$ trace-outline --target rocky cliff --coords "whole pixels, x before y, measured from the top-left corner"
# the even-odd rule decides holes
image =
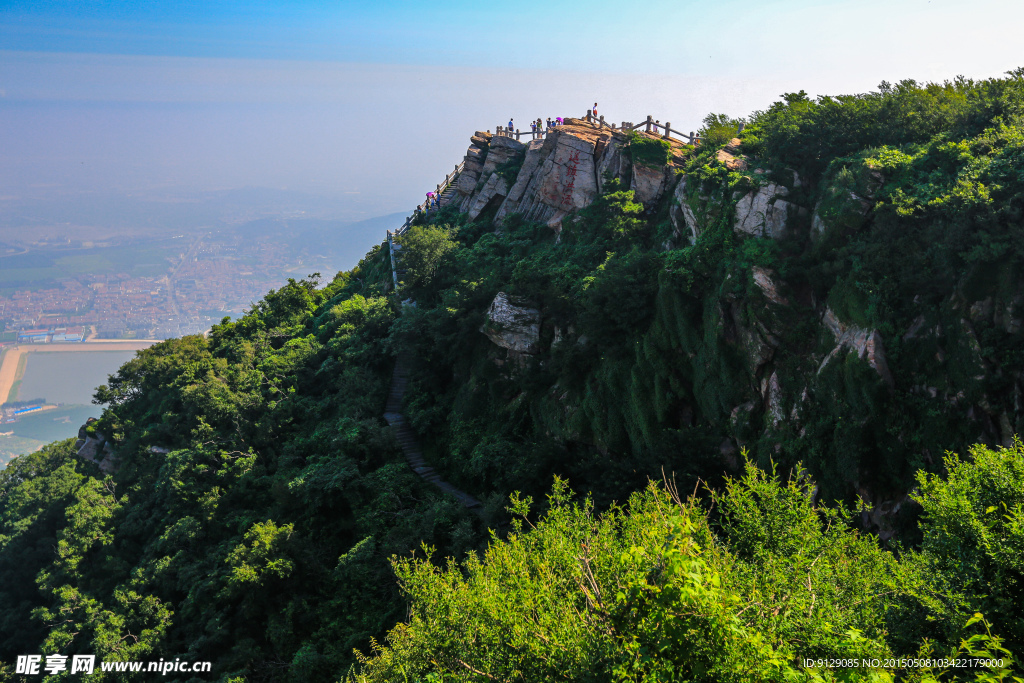
[[[676,179],[677,163],[683,160],[683,144],[677,141],[666,142],[670,157],[660,163],[633,163],[631,156],[624,152],[631,137],[618,131],[597,127],[579,119],[567,119],[565,125],[555,128],[543,139],[522,143],[509,137],[495,136],[479,131],[473,136],[465,158],[465,169],[458,182],[458,195],[453,201],[473,220],[489,209],[494,209],[493,224],[498,227],[507,216],[518,214],[526,220],[542,222],[558,232],[561,228],[561,221],[570,213],[589,206],[608,181],[615,178],[634,191],[636,200],[648,207],[654,206]],[[644,136],[653,141],[661,140],[653,136]]]
[[[116,471],[118,463],[113,447],[113,442],[109,440],[102,431],[96,429],[97,419],[91,418],[79,429],[78,436],[74,448],[79,458],[97,465],[101,471],[108,474]]]
[[[548,409],[561,416],[544,427],[564,443],[583,442],[603,453],[652,448],[658,429],[702,429],[716,445],[726,468],[737,467],[739,449],[747,447],[762,460],[802,460],[830,485],[829,496],[853,491],[870,505],[863,520],[887,536],[900,512],[913,468],[938,465],[943,451],[974,441],[1007,446],[1024,427],[1024,368],[1009,349],[1021,347],[1024,284],[1004,257],[987,267],[963,257],[963,213],[933,213],[931,226],[898,206],[909,182],[872,150],[839,160],[810,180],[777,158],[758,156],[756,146],[735,138],[716,149],[697,149],[640,132],[628,135],[572,118],[543,139],[522,143],[478,131],[472,138],[453,204],[467,220],[501,233],[509,219],[550,228],[556,245],[568,220],[597,231],[593,209],[610,189],[630,192],[655,240],[651,262],[660,264],[644,282],[621,280],[601,301],[609,318],[638,291],[655,291],[637,325],[632,375],[618,379],[623,416],[600,415],[606,407],[586,407],[600,389],[594,379],[575,399],[565,379],[551,385]],[[545,367],[559,358],[558,342],[572,338],[574,348],[602,346],[579,317],[551,299],[551,290],[520,281],[491,298],[481,330],[499,351],[496,361],[510,378],[523,371],[525,358]],[[628,250],[647,250],[642,241],[617,244],[590,280],[600,284]]]

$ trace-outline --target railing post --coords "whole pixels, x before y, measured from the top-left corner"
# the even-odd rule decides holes
[[[599,118],[599,128],[600,128],[604,129],[605,125],[604,115],[600,115]]]
[[[645,129],[647,133],[652,133],[653,119],[651,115],[648,115],[646,121],[646,129]]]
[[[694,145],[694,140],[695,136],[693,131],[692,130],[689,134],[689,143],[690,145]]]
[[[665,128],[665,132],[663,137],[667,139],[671,137],[670,136],[671,124],[667,121],[666,120]]]
[[[516,129],[515,133],[515,137],[518,142],[520,139],[520,129]]]

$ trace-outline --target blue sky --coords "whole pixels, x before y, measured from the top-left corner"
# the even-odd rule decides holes
[[[0,11],[0,43],[6,50],[172,56],[269,59],[614,71],[645,70],[658,73],[758,74],[770,69],[788,68],[803,71],[859,65],[868,70],[882,63],[908,76],[934,79],[959,68],[965,72],[998,70],[1019,54],[1020,41],[1014,30],[1024,21],[1024,4],[1015,1],[976,0],[970,3],[950,0],[719,0],[708,2],[654,0],[640,4],[601,0],[584,3],[547,0],[540,2],[236,2],[99,1],[7,0]]]
[[[813,94],[864,92],[885,80],[996,76],[1024,63],[1018,28],[1024,24],[1024,2],[976,0],[969,5],[948,0],[720,0],[713,2],[454,2],[128,2],[5,0],[0,6],[0,184],[8,197],[81,192],[167,192],[250,186],[287,188],[350,201],[354,217],[385,214],[412,206],[462,155],[473,130],[491,128],[513,116],[522,123],[537,116],[576,115],[596,99],[610,120],[637,120],[649,114],[689,131],[710,111],[741,115],[768,106],[784,92],[804,89]]]

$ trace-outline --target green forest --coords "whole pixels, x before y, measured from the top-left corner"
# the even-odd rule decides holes
[[[449,206],[419,219],[400,241],[402,277],[396,292],[387,242],[375,248],[352,271],[288,281],[235,321],[225,319],[207,335],[168,340],[140,352],[95,392],[104,415],[84,429],[113,445],[117,466],[110,473],[77,456],[73,439],[15,458],[0,474],[0,680],[34,680],[14,672],[18,654],[93,654],[101,661],[210,660],[212,673],[163,675],[167,681],[281,682],[600,681],[1023,681],[1024,655],[1024,444],[1024,330],[1024,68],[996,80],[885,84],[867,94],[813,98],[797,92],[743,119],[709,114],[697,144],[674,161],[667,144],[638,134],[622,141],[633,164],[669,168],[682,189],[645,208],[622,179],[610,179],[592,204],[563,221],[561,233],[513,213],[495,230],[493,207],[472,221]],[[412,472],[383,414],[397,357],[411,365],[403,410],[434,470],[482,503],[471,510]],[[784,239],[751,236],[733,230],[734,207],[744,195],[770,182],[786,187],[791,205]],[[500,292],[540,312],[538,353],[516,355],[485,336],[488,308]],[[884,343],[890,377],[881,376],[863,355],[842,352],[822,322],[826,309],[844,324],[875,332]],[[692,241],[680,235],[670,216],[685,207],[703,227]],[[90,680],[149,681],[154,674],[95,671]],[[771,301],[753,272],[771,273],[780,295]],[[728,145],[750,168],[728,167],[719,152]],[[783,412],[763,407],[773,377]]]

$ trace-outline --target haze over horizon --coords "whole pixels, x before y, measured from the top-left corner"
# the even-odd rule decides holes
[[[972,14],[1002,16],[983,30],[966,25],[962,4],[942,0],[902,2],[792,2],[648,3],[643,11],[624,12],[619,4],[599,1],[582,10],[563,2],[484,6],[452,1],[429,10],[402,1],[366,6],[345,2],[329,8],[314,2],[197,4],[108,2],[93,5],[15,0],[0,12],[0,217],[57,200],[65,214],[91,208],[94,222],[119,213],[124,200],[170,203],[202,203],[212,194],[251,188],[275,189],[283,210],[307,210],[315,216],[356,220],[410,209],[463,156],[467,135],[514,119],[525,128],[534,117],[577,115],[596,100],[609,121],[638,120],[648,114],[693,131],[709,111],[741,116],[770,105],[781,93],[805,89],[812,95],[863,92],[887,81],[993,77],[1019,65],[1013,31],[1024,19],[1024,6],[990,0],[972,5]],[[774,31],[760,29],[770,17]]]

